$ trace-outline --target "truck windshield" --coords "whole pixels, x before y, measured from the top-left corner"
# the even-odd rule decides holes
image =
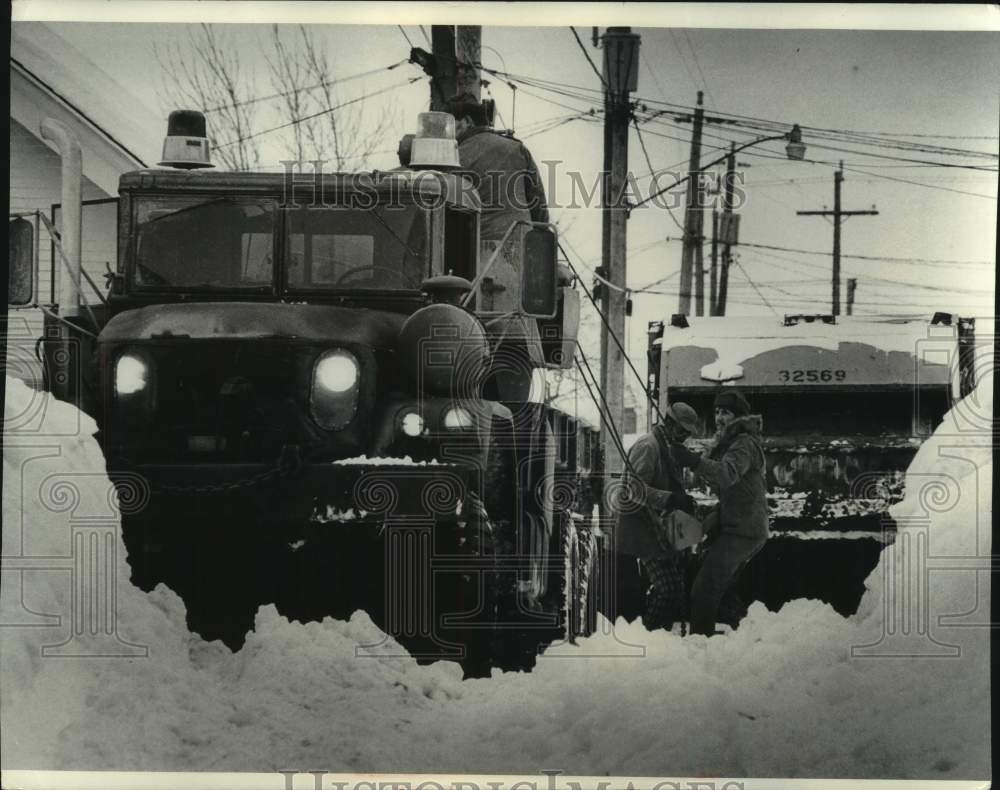
[[[301,208],[289,212],[287,267],[287,288],[294,290],[349,290],[416,291],[428,271],[427,241],[429,216],[427,211],[415,205],[397,205],[369,208]]]
[[[271,289],[274,281],[274,233],[276,205],[272,200],[210,196],[161,196],[153,198],[141,198],[137,201],[135,220],[136,240],[133,275],[135,285],[141,288],[230,289]]]

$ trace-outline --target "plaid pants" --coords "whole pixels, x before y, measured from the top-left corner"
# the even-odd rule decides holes
[[[646,606],[643,622],[647,629],[668,628],[676,621],[686,619],[687,595],[685,580],[684,553],[674,552],[670,554],[660,554],[655,556],[642,558],[641,563],[650,585],[646,594]]]

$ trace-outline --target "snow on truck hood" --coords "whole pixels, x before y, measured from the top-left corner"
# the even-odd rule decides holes
[[[272,303],[231,302],[199,302],[180,304],[162,304],[126,311],[115,316],[105,327],[100,336],[101,342],[123,342],[185,336],[192,339],[252,339],[281,338],[325,342],[332,340],[354,342],[370,346],[394,346],[405,316],[391,312],[333,306]]]
[[[663,336],[652,341],[671,357],[669,378],[670,386],[708,386],[721,383],[763,386],[788,382],[769,379],[764,370],[751,371],[747,362],[768,354],[766,368],[775,378],[780,370],[854,368],[850,383],[913,382],[915,375],[921,383],[936,384],[947,383],[949,354],[954,347],[956,329],[949,326],[931,326],[928,320],[889,318],[882,319],[838,317],[836,324],[826,324],[819,320],[786,326],[781,321],[757,317],[725,317],[721,318],[690,318],[687,329],[664,324]],[[920,368],[915,374],[914,357]]]

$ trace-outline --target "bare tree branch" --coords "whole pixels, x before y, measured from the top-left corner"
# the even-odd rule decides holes
[[[160,98],[171,106],[195,109],[206,113],[210,140],[217,163],[230,170],[248,170],[260,167],[260,127],[268,128],[277,112],[279,127],[287,124],[276,137],[289,156],[297,160],[326,159],[338,170],[364,170],[372,153],[382,147],[386,136],[395,127],[398,111],[389,103],[382,103],[373,122],[366,117],[365,102],[358,101],[333,112],[324,111],[344,103],[336,87],[336,65],[312,30],[300,25],[294,34],[275,24],[261,40],[261,50],[269,82],[276,94],[267,101],[254,98],[261,91],[252,68],[243,63],[231,40],[215,26],[200,25],[184,43],[154,48],[154,54],[165,74]],[[260,114],[271,116],[262,122]]]

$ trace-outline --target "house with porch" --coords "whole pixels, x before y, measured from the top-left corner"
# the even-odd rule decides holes
[[[114,268],[117,254],[117,187],[120,174],[156,164],[166,122],[64,39],[52,26],[40,22],[12,24],[10,62],[10,146],[9,201],[11,218],[22,216],[34,225],[38,273],[34,307],[9,309],[6,373],[42,389],[42,370],[35,353],[35,341],[41,335],[43,310],[57,300],[52,268],[62,266],[54,250],[42,216],[60,228],[61,159],[54,145],[41,137],[41,124],[47,117],[60,122],[76,137],[82,148],[83,189],[82,263],[96,289],[85,280],[82,284],[84,298],[91,304],[100,302],[108,268]]]

